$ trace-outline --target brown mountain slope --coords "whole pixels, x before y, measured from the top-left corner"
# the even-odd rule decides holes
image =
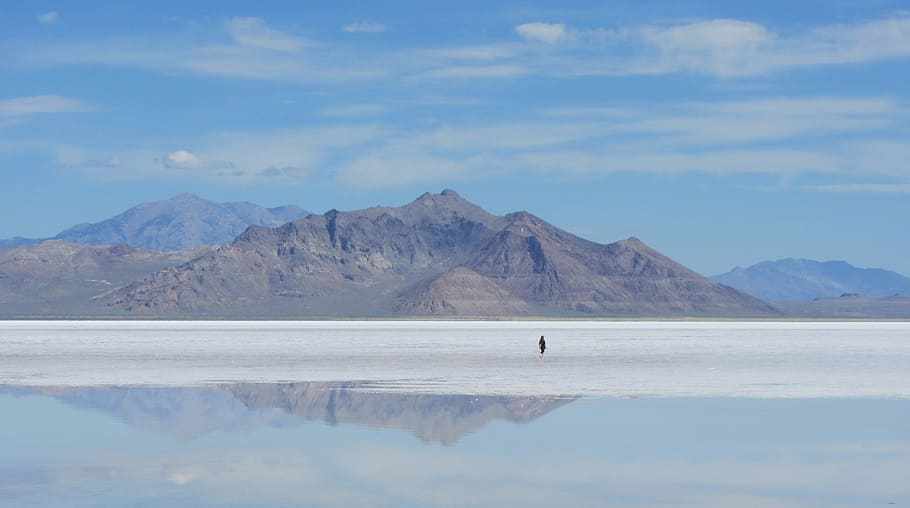
[[[107,310],[93,299],[132,281],[167,267],[185,262],[202,251],[162,252],[148,251],[123,245],[103,246],[80,245],[58,240],[49,240],[38,244],[0,251],[0,316],[59,315],[72,315],[87,312],[94,314]]]
[[[701,276],[652,249],[635,237],[607,245],[597,244],[577,237],[559,229],[526,212],[507,215],[508,223],[466,266],[491,279],[525,301],[545,307],[596,314],[615,315],[705,315],[710,314],[727,315],[748,314],[758,310],[770,310],[762,302],[726,287],[711,283]]]
[[[320,316],[453,315],[464,316],[561,315],[768,315],[776,311],[762,302],[715,283],[691,271],[633,239],[606,245],[587,241],[559,229],[524,211],[500,217],[488,213],[449,190],[439,194],[426,194],[402,208],[379,207],[351,212],[332,211],[320,216],[312,215],[277,228],[251,227],[229,245],[218,248],[186,264],[164,270],[112,293],[108,303],[114,309],[141,315]]]
[[[499,285],[492,279],[484,276],[467,267],[458,266],[442,274],[423,281],[401,292],[396,309],[399,313],[407,315],[418,315],[483,316],[526,315],[531,314],[531,307],[527,302],[513,294],[507,289]]]

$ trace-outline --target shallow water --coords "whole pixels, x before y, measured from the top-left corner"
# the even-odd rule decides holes
[[[0,322],[0,502],[1,507],[107,507],[138,506],[259,508],[301,506],[686,506],[811,507],[904,506],[910,504],[910,425],[910,323],[804,323],[551,322],[460,322],[170,323]],[[538,335],[547,334],[549,349],[543,361],[534,353]]]
[[[542,322],[0,322],[0,384],[84,386],[99,385],[158,385],[185,386],[219,382],[368,381],[361,389],[484,394],[533,395],[740,397],[783,398],[828,397],[910,397],[910,323],[721,322]],[[542,360],[536,353],[537,337],[543,333],[548,337],[548,351]]]
[[[812,399],[658,398],[650,399],[501,397],[361,392],[342,385],[225,385],[185,388],[170,387],[4,388],[0,392],[0,507],[91,507],[158,506],[179,507],[400,506],[709,506],[839,507],[907,505],[910,501],[906,472],[910,469],[910,407],[904,399]]]

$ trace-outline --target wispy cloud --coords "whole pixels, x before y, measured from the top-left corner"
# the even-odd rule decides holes
[[[86,112],[94,110],[91,106],[79,100],[56,95],[39,95],[41,96],[19,97],[10,99],[0,100],[0,117],[4,116],[11,117],[23,116],[46,113],[59,113]]]
[[[303,48],[305,44],[304,39],[270,28],[263,19],[252,17],[235,17],[227,21],[226,28],[228,33],[239,45],[278,51],[294,52]]]
[[[766,174],[824,173],[843,174],[899,174],[905,166],[908,150],[885,140],[908,115],[902,104],[887,98],[814,98],[775,98],[762,100],[619,108],[602,106],[542,111],[540,119],[526,118],[493,125],[449,125],[407,133],[374,145],[340,170],[339,180],[350,185],[384,186],[405,185],[426,180],[481,178],[493,174],[524,171],[570,175],[593,175],[620,172],[737,174],[747,173]],[[849,134],[860,139],[832,147],[827,136]]]
[[[785,34],[753,21],[732,19],[611,27],[580,28],[558,23],[536,21],[515,26],[513,37],[489,43],[399,49],[365,48],[350,41],[311,41],[275,28],[259,17],[236,17],[224,22],[223,32],[207,41],[132,37],[126,39],[79,42],[32,48],[20,52],[21,65],[99,64],[140,68],[166,72],[187,71],[199,74],[248,79],[306,82],[376,79],[409,81],[413,76],[441,80],[454,78],[503,79],[537,75],[566,77],[650,75],[655,76],[678,73],[694,73],[724,78],[759,76],[788,69],[869,62],[910,57],[910,15],[899,15],[857,23],[822,26]],[[359,21],[342,27],[347,32],[379,32],[386,27],[375,22]],[[222,43],[224,32],[230,37],[231,44]]]
[[[343,25],[342,30],[349,33],[380,33],[388,31],[386,25],[380,23],[368,21],[359,21]]]
[[[63,165],[102,175],[120,177],[138,176],[197,177],[244,181],[274,178],[298,180],[320,175],[350,186],[384,187],[468,179],[481,179],[496,175],[524,172],[587,177],[618,172],[736,174],[826,174],[855,179],[863,174],[907,178],[906,160],[910,159],[910,149],[895,136],[909,116],[904,105],[890,98],[784,97],[758,100],[613,107],[597,105],[560,110],[547,109],[496,122],[438,122],[432,125],[403,125],[380,127],[367,123],[352,123],[270,131],[214,133],[167,148],[122,152],[70,152],[60,159]],[[364,118],[384,113],[383,105],[358,104],[322,111],[324,116],[341,119]],[[849,134],[850,142],[830,142]]]
[[[507,59],[517,56],[523,49],[520,45],[503,43],[501,44],[496,44],[469,46],[463,46],[451,48],[442,48],[423,50],[419,52],[420,56],[429,60],[438,61],[485,61]]]
[[[262,18],[248,17],[234,17],[219,25],[218,30],[207,37],[201,36],[190,38],[180,35],[164,40],[160,35],[133,36],[68,42],[64,44],[22,46],[16,53],[19,65],[26,66],[98,65],[139,69],[170,74],[181,73],[229,78],[299,83],[315,83],[357,81],[385,76],[390,71],[367,54],[349,53],[343,48],[311,41],[271,27]],[[223,41],[226,34],[230,42]]]
[[[817,192],[840,193],[874,193],[897,194],[910,194],[910,183],[851,183],[849,184],[837,184],[825,185],[803,186],[803,189]]]
[[[534,22],[518,25],[515,29],[516,33],[526,40],[553,44],[565,39],[568,35],[565,25],[560,23],[553,23]]]
[[[910,57],[910,16],[904,14],[871,21],[818,27],[801,33],[783,34],[755,22],[732,19],[720,19],[674,24],[580,30],[566,29],[577,42],[566,49],[560,62],[548,61],[554,73],[572,75],[655,75],[686,72],[705,74],[728,78],[760,75],[789,68],[858,63]]]
[[[51,11],[49,12],[43,13],[36,16],[37,21],[41,24],[46,25],[52,25],[57,23],[60,19],[60,14],[56,11]]]
[[[493,78],[506,78],[522,76],[528,73],[528,69],[518,65],[454,65],[433,69],[414,76],[419,79],[433,78],[437,79],[441,78],[450,79]]]
[[[185,142],[182,146],[169,149],[156,148],[149,142],[149,147],[138,150],[116,150],[108,151],[67,146],[56,147],[57,163],[65,168],[86,173],[103,179],[168,178],[188,178],[243,182],[254,180],[288,180],[299,181],[326,169],[331,161],[347,151],[354,150],[381,137],[382,129],[369,125],[337,125],[333,126],[249,132],[239,131],[213,133]]]
[[[204,44],[176,41],[161,43],[153,39],[128,38],[42,47],[22,51],[21,56],[24,65],[56,66],[61,65],[98,65],[141,69],[172,74],[181,73],[229,78],[299,83],[316,83],[356,81],[379,78],[388,74],[389,70],[362,57],[357,58],[336,54],[332,49],[321,47],[317,49],[302,46],[303,42],[292,42],[253,37],[246,33],[232,44]]]

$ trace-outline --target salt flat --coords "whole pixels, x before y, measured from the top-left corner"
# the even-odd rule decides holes
[[[42,386],[149,385],[182,386],[224,382],[367,381],[369,389],[417,392],[531,395],[794,398],[835,397],[909,398],[910,390],[910,323],[886,322],[592,322],[568,321],[474,322],[460,321],[170,322],[0,321],[0,384]],[[537,337],[546,334],[549,348],[543,360],[536,353]]]

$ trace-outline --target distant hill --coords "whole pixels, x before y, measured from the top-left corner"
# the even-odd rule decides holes
[[[87,245],[113,245],[122,244],[137,248],[165,251],[175,251],[195,248],[206,245],[218,245],[230,242],[251,225],[271,227],[280,225],[305,216],[307,212],[295,206],[268,208],[246,202],[215,203],[191,194],[180,194],[170,199],[140,204],[114,217],[100,222],[77,225],[58,234],[53,239]],[[0,241],[0,248],[6,248],[39,243],[44,239],[17,238]]]
[[[846,293],[853,293],[865,297],[877,298],[898,295],[910,296],[910,279],[896,272],[875,268],[859,268],[843,261],[831,261],[823,262],[804,259],[781,259],[783,260],[762,262],[746,268],[738,268],[711,279],[766,301],[807,301],[819,298],[831,298],[838,297]]]
[[[161,252],[136,249],[125,245],[107,246],[90,246],[49,239],[39,244],[0,250],[0,317],[23,316],[63,316],[96,315],[105,311],[93,298],[158,270],[185,262],[204,251]]]
[[[96,223],[77,225],[58,234],[55,238],[76,243],[99,245],[104,244],[124,244],[140,248],[166,251],[193,248],[205,245],[217,245],[229,242],[251,225],[271,227],[280,225],[306,215],[305,210],[292,206],[266,208],[250,203],[215,203],[191,194],[181,194],[170,199],[142,204],[132,208],[110,219]]]
[[[378,207],[350,212],[330,211],[323,215],[311,215],[276,228],[251,226],[231,244],[219,247],[180,266],[168,268],[111,293],[107,301],[112,311],[149,316],[271,316],[294,317],[331,316],[481,316],[498,317],[527,315],[582,316],[772,316],[778,312],[764,302],[706,279],[633,238],[606,245],[585,240],[562,230],[524,211],[496,217],[448,190],[438,194],[425,194],[403,207]]]

